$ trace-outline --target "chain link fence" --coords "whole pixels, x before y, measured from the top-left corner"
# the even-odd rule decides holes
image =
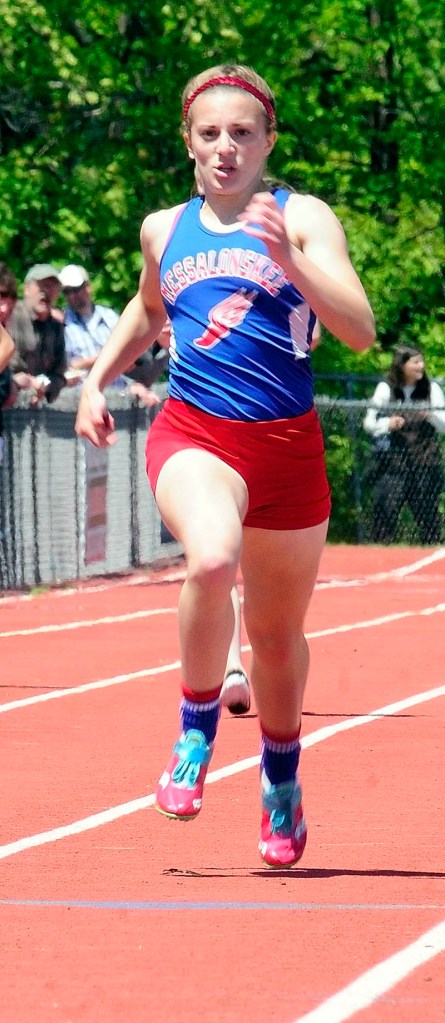
[[[63,391],[56,403],[35,408],[20,405],[4,413],[4,459],[0,471],[0,585],[2,589],[18,589],[126,572],[141,565],[155,565],[165,559],[167,550],[170,558],[180,553],[179,545],[172,541],[165,543],[159,515],[146,477],[144,453],[147,431],[158,406],[147,411],[136,400],[111,388],[107,393],[108,405],[115,419],[118,442],[106,452],[75,436],[74,428],[78,397],[74,390]],[[166,386],[156,388],[162,397]]]
[[[444,538],[445,492],[445,434],[438,433],[424,418],[424,413],[432,411],[419,403],[392,404],[385,407],[384,414],[403,413],[406,425],[404,429],[374,440],[364,429],[363,425],[370,400],[346,400],[319,396],[316,402],[325,440],[327,468],[332,490],[333,504],[328,539],[335,543],[440,545]]]
[[[107,394],[109,407],[115,419],[119,442],[104,452],[75,436],[74,425],[78,398],[75,391],[65,390],[54,405],[32,408],[22,404],[4,413],[4,459],[0,471],[0,588],[14,590],[126,572],[141,566],[155,566],[180,554],[182,550],[163,528],[145,473],[145,448],[147,429],[160,406],[147,410],[134,399],[111,390]],[[410,421],[410,441],[405,443],[401,434],[396,446],[379,447],[362,427],[369,401],[370,382],[366,381],[368,399],[351,397],[351,378],[347,378],[349,398],[320,393],[316,400],[325,439],[327,467],[332,490],[333,505],[328,541],[339,543],[374,543],[439,544],[443,541],[445,435],[429,430],[429,441],[415,440],[417,425],[424,419],[421,406],[404,403],[403,412]],[[317,381],[318,391],[340,387],[342,378],[324,378]],[[156,387],[161,398],[165,396],[165,384]]]

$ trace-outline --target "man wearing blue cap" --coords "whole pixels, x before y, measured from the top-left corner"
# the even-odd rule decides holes
[[[27,271],[24,284],[24,298],[16,304],[8,325],[10,333],[16,345],[16,351],[11,363],[11,367],[17,386],[22,389],[28,389],[33,392],[32,403],[45,399],[49,402],[55,401],[65,383],[65,371],[67,367],[63,323],[53,315],[53,308],[61,287],[57,270],[51,264],[36,264]]]

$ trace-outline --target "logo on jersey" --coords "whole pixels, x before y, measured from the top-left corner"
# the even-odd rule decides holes
[[[209,313],[209,325],[201,336],[193,341],[197,347],[207,349],[211,348],[228,335],[233,328],[237,327],[242,323],[258,295],[257,291],[248,291],[242,288],[213,307]]]
[[[161,281],[161,293],[165,302],[174,303],[180,294],[188,287],[201,281],[212,280],[216,278],[239,277],[251,286],[258,285],[273,297],[278,296],[285,285],[289,285],[290,281],[281,266],[271,259],[269,255],[250,249],[224,247],[219,250],[198,251],[195,255],[187,255],[181,260],[176,261],[163,273]]]

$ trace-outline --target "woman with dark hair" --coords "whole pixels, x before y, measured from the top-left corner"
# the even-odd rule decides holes
[[[7,329],[7,323],[17,300],[17,287],[16,280],[12,272],[4,262],[0,262],[0,463],[2,459],[3,442],[2,437],[2,431],[3,427],[1,409],[13,404],[15,397],[15,389],[9,367],[10,362],[15,351],[15,345]]]
[[[364,421],[364,430],[374,438],[376,458],[372,539],[378,543],[391,544],[394,540],[401,511],[405,504],[410,508],[418,529],[421,544],[441,544],[442,518],[439,505],[444,482],[441,448],[437,433],[445,433],[445,396],[439,384],[430,380],[425,370],[424,356],[416,346],[401,345],[394,352],[392,363],[385,381],[378,384]]]

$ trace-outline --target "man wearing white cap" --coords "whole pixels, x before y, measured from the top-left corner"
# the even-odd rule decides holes
[[[91,287],[88,272],[81,266],[69,263],[60,273],[59,277],[63,292],[68,304],[65,314],[65,343],[69,365],[69,375],[79,371],[79,379],[88,373],[95,361],[101,349],[119,318],[117,313],[111,308],[93,303]],[[115,383],[122,387],[126,384],[122,377]]]
[[[75,375],[85,376],[90,370],[119,317],[112,308],[94,303],[88,272],[80,265],[70,264],[63,268],[59,276],[61,285],[68,304],[65,314],[65,342],[69,363],[68,382],[77,383],[80,378]],[[152,384],[161,374],[167,365],[168,355],[161,350],[158,361],[154,358],[154,354],[150,351],[128,370],[127,376],[120,376],[115,379],[112,386],[126,389],[130,384],[130,391],[139,396],[146,405],[158,403],[159,399],[150,389]]]

